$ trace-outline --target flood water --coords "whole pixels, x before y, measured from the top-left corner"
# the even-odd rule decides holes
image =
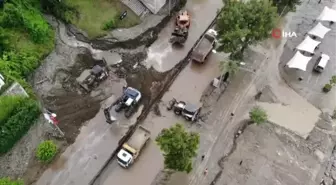
[[[190,26],[188,39],[183,47],[173,47],[169,42],[170,37],[174,27],[175,21],[174,17],[170,22],[160,33],[158,38],[148,49],[148,58],[143,62],[148,68],[151,67],[160,72],[164,72],[171,69],[184,58],[193,46],[195,42],[199,39],[200,35],[204,32],[213,20],[215,18],[217,10],[223,5],[222,0],[211,0],[211,2],[206,0],[188,0],[186,7],[191,17],[191,26]]]
[[[95,183],[95,185],[126,184],[150,185],[158,173],[163,167],[163,158],[158,146],[154,143],[155,138],[163,128],[169,127],[178,122],[189,124],[182,118],[177,116],[172,112],[166,110],[165,105],[173,97],[179,100],[187,101],[195,104],[199,103],[203,92],[206,89],[213,79],[219,75],[219,61],[223,60],[225,56],[218,54],[211,53],[207,62],[203,64],[191,63],[182,71],[168,91],[167,91],[162,99],[163,102],[160,106],[160,111],[163,116],[155,116],[152,111],[143,122],[143,126],[151,131],[151,141],[146,145],[138,159],[130,169],[124,169],[118,165],[116,160],[113,161],[104,172],[101,177]]]

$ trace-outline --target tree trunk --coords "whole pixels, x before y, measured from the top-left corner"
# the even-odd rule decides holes
[[[240,51],[240,52],[242,56],[245,50],[248,46],[248,41],[247,39],[244,43],[244,44]]]

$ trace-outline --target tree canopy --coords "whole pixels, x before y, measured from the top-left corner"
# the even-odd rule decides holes
[[[273,4],[277,6],[278,12],[279,14],[283,13],[283,16],[285,12],[286,13],[290,11],[296,11],[296,5],[300,5],[301,4],[301,0],[273,0]]]
[[[271,31],[275,26],[277,17],[277,8],[270,2],[266,0],[252,0],[245,3],[237,1],[233,1],[224,6],[217,20],[217,28],[218,32],[219,44],[218,50],[226,52],[231,54],[231,58],[236,59],[242,59],[242,55],[245,49],[250,45],[269,37]]]
[[[221,71],[221,74],[224,75],[226,74],[224,73],[230,73],[228,74],[232,76],[235,75],[239,70],[239,66],[238,62],[230,60],[228,61],[221,61],[219,66]]]
[[[168,129],[163,129],[160,134],[156,139],[156,141],[164,155],[164,162],[165,168],[188,173],[192,170],[192,158],[197,155],[197,151],[199,146],[200,138],[199,134],[194,132],[187,132],[182,124],[177,124]]]

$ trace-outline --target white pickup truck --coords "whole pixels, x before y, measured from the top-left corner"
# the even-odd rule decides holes
[[[117,157],[118,162],[122,167],[127,168],[133,164],[136,159],[139,155],[142,149],[150,138],[150,131],[145,128],[141,126],[138,126],[132,136],[122,145],[122,149],[118,152]]]

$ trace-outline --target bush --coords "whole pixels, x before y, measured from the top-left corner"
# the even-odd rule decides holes
[[[43,43],[49,39],[50,35],[50,28],[48,24],[44,19],[39,11],[35,8],[27,3],[19,1],[15,1],[15,5],[11,3],[6,3],[5,7],[4,8],[2,16],[1,23],[0,23],[2,27],[11,28],[21,28],[27,30],[33,41],[37,43]]]
[[[268,118],[266,111],[261,108],[257,106],[253,108],[252,109],[249,113],[250,118],[253,122],[257,124],[261,124],[266,122]]]
[[[7,76],[11,76],[17,78],[24,78],[30,74],[34,69],[38,67],[39,63],[39,60],[34,56],[24,52],[18,53],[11,51],[13,52],[5,52],[0,60],[0,70],[3,74]]]
[[[325,84],[323,88],[324,93],[325,92],[329,92],[332,88],[332,85],[330,84]]]
[[[7,120],[10,116],[11,117],[14,112],[15,109],[17,109],[17,107],[22,105],[22,103],[25,99],[25,97],[19,96],[0,96],[0,126],[4,124]]]
[[[0,27],[0,55],[3,55],[1,54],[10,48],[9,34],[4,30],[4,29]]]
[[[34,100],[26,98],[24,102],[22,102],[21,106],[16,107],[13,111],[16,114],[14,114],[9,118],[7,120],[3,125],[0,125],[0,154],[3,154],[9,151],[22,136],[28,131],[31,125],[33,125],[41,113],[38,104]]]
[[[40,143],[37,149],[36,156],[41,162],[50,162],[54,158],[57,153],[57,148],[56,144],[52,141],[50,140],[46,140],[48,141],[42,141],[44,142]]]
[[[21,180],[11,180],[10,178],[6,177],[2,178],[0,178],[0,185],[24,185],[24,182]]]
[[[113,19],[105,23],[102,29],[106,31],[108,30],[117,28],[118,20],[119,20],[118,16],[115,16]]]
[[[44,0],[42,1],[41,2],[41,7],[44,12],[54,15],[55,17],[67,23],[70,23],[74,18],[75,20],[76,16],[78,13],[75,7],[72,7],[68,5],[63,1],[55,0]]]

